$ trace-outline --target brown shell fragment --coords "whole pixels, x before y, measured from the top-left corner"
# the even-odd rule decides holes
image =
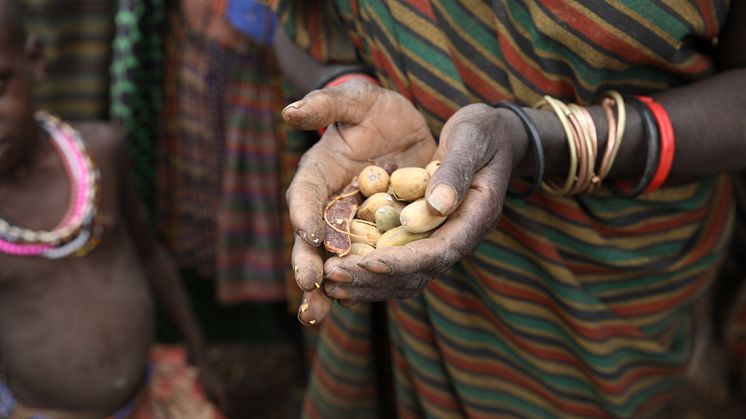
[[[350,252],[352,244],[350,236],[350,229],[351,223],[362,200],[362,196],[359,191],[357,180],[354,178],[350,185],[344,188],[340,195],[332,198],[327,205],[324,212],[324,218],[326,225],[324,247],[326,250],[339,256],[345,256]]]

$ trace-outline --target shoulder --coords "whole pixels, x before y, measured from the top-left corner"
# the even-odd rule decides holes
[[[101,121],[88,121],[71,124],[80,133],[83,140],[92,152],[100,157],[120,156],[121,154],[126,152],[125,141],[124,136],[121,129],[112,123]]]

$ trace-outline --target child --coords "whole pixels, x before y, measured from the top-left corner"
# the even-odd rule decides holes
[[[183,332],[208,394],[220,398],[219,386],[205,371],[206,362],[199,332],[174,270],[161,246],[154,239],[133,187],[129,183],[125,145],[113,127],[99,123],[84,123],[71,126],[51,116],[35,112],[31,87],[43,77],[44,59],[42,46],[34,36],[25,34],[23,14],[15,0],[0,0],[0,354],[6,382],[0,386],[0,417],[88,418],[127,417],[143,410],[136,407],[150,374],[146,372],[154,328],[154,294]]]

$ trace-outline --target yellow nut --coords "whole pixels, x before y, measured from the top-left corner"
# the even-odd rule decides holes
[[[358,180],[360,192],[366,197],[368,197],[379,192],[386,192],[389,186],[389,182],[390,176],[383,168],[371,165],[363,169],[358,176]]]
[[[405,206],[395,201],[391,195],[387,193],[375,193],[366,199],[360,207],[356,215],[356,218],[371,222],[375,222],[375,213],[380,207],[387,206],[393,206],[401,209]]]
[[[395,227],[400,226],[400,211],[397,207],[389,206],[379,207],[375,214],[375,222],[376,226],[380,231],[385,232]]]
[[[402,201],[413,201],[424,196],[430,177],[428,173],[424,168],[412,167],[398,169],[391,174],[390,178],[390,182],[395,198]]]
[[[400,213],[400,220],[402,228],[411,233],[422,233],[433,230],[442,224],[448,217],[438,215],[432,212],[423,198],[413,202],[406,206]]]
[[[373,223],[358,219],[354,219],[351,224],[350,229],[352,243],[364,243],[374,246],[381,235],[381,233]]]
[[[365,243],[353,243],[349,254],[358,256],[362,257],[376,249],[373,246]]]
[[[411,233],[407,231],[401,227],[396,227],[382,234],[376,245],[377,249],[404,245],[411,242],[429,237],[430,232],[422,233]]]
[[[425,167],[425,169],[431,177],[432,177],[436,170],[440,167],[442,163],[439,160],[435,160],[431,162]]]

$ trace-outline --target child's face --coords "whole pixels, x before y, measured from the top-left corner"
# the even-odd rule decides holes
[[[33,87],[34,80],[40,76],[41,66],[41,59],[31,48],[28,42],[26,46],[20,45],[5,36],[0,35],[0,170],[12,165],[18,157],[24,155],[24,143],[32,143],[28,139],[37,132],[35,127],[34,116]]]

